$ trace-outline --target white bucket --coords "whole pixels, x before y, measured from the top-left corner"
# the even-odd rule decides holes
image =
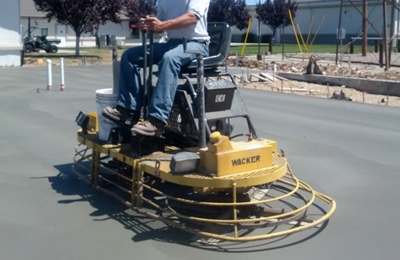
[[[106,141],[108,140],[111,129],[117,126],[117,125],[103,116],[102,113],[103,108],[107,107],[107,106],[111,107],[115,107],[117,103],[117,99],[118,95],[117,94],[113,94],[113,90],[112,88],[109,88],[105,89],[100,89],[96,90],[97,116],[98,114],[98,138],[101,140]]]

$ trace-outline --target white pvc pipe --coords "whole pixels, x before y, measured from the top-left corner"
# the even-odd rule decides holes
[[[61,75],[61,89],[59,90],[63,91],[65,87],[65,83],[64,70],[64,58],[60,58]]]
[[[47,90],[53,89],[52,88],[52,63],[50,59],[48,59],[46,60],[47,68]]]

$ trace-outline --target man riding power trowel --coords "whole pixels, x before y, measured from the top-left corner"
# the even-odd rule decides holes
[[[205,56],[209,55],[208,46],[210,38],[207,31],[207,15],[210,1],[206,0],[158,0],[157,17],[147,17],[139,19],[138,28],[143,31],[158,33],[167,32],[168,41],[163,43],[152,43],[148,46],[140,46],[129,49],[123,53],[121,59],[117,107],[105,107],[102,112],[103,116],[125,127],[131,127],[130,131],[134,135],[141,135],[158,137],[162,135],[165,126],[168,122],[170,113],[173,105],[175,93],[178,85],[179,75],[181,67],[189,63],[196,58],[195,52],[188,53],[184,51],[183,38],[187,40],[187,48],[201,53]],[[147,115],[142,115],[148,120],[140,121],[142,107],[146,106],[145,87],[141,82],[140,69],[148,65],[147,58],[151,48],[151,63],[158,64],[158,81],[153,89],[147,105]]]

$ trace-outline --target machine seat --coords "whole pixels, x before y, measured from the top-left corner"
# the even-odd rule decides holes
[[[208,32],[210,37],[209,50],[209,56],[203,59],[205,71],[216,70],[220,66],[224,66],[229,54],[230,45],[232,33],[229,24],[222,22],[212,22],[208,24]],[[181,69],[181,74],[196,73],[197,63],[196,59]]]

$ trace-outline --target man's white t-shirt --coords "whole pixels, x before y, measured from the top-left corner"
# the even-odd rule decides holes
[[[162,21],[174,19],[188,12],[194,13],[198,18],[198,22],[194,25],[182,29],[170,30],[167,31],[168,37],[170,39],[181,39],[185,36],[187,40],[209,41],[209,37],[207,31],[207,16],[210,0],[158,0],[158,4],[157,9],[158,9],[157,18]]]

